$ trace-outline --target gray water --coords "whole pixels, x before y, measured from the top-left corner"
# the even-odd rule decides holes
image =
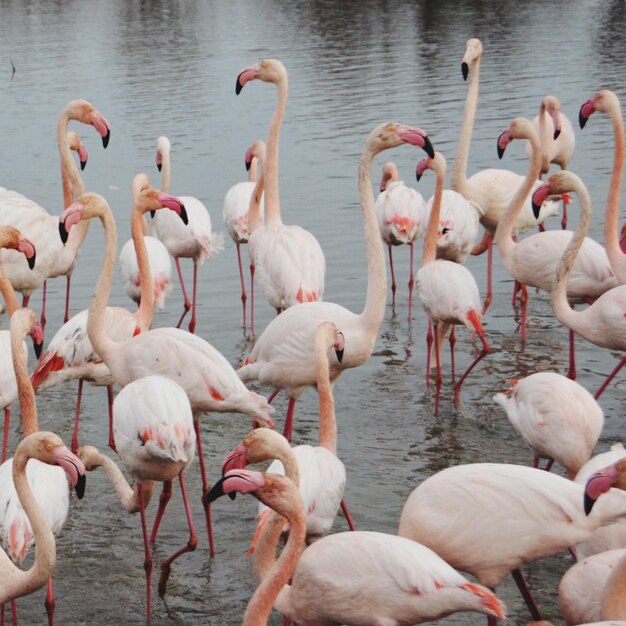
[[[356,1],[229,2],[108,0],[99,2],[6,0],[0,3],[0,158],[4,165],[0,184],[26,194],[56,215],[62,208],[55,126],[59,111],[71,98],[88,98],[110,121],[113,135],[105,152],[94,130],[77,126],[91,155],[84,176],[87,189],[103,193],[116,213],[120,242],[129,238],[130,184],[135,173],[145,171],[159,184],[154,161],[156,137],[164,133],[172,140],[173,193],[197,196],[207,205],[216,230],[221,230],[222,200],[229,186],[245,178],[242,157],[254,138],[264,138],[275,101],[275,88],[257,82],[235,97],[234,82],[240,69],[265,57],[279,57],[288,69],[290,92],[281,135],[280,188],[284,221],[308,228],[319,239],[327,258],[326,297],[357,312],[363,308],[366,276],[357,187],[358,158],[369,130],[382,121],[395,120],[424,127],[452,165],[467,88],[459,70],[467,38],[479,37],[484,44],[480,98],[468,172],[497,165],[495,139],[514,116],[535,116],[542,96],[552,92],[575,125],[580,105],[602,87],[624,96],[626,8],[621,1],[492,2],[473,0],[448,2]],[[532,456],[490,397],[505,388],[505,380],[548,369],[566,372],[567,334],[553,317],[546,295],[531,295],[528,341],[523,351],[510,301],[512,284],[496,254],[494,301],[484,322],[492,351],[466,381],[460,411],[453,408],[451,387],[444,381],[439,415],[435,417],[433,391],[425,386],[425,316],[416,301],[412,322],[407,319],[408,250],[396,250],[399,285],[395,314],[389,304],[372,359],[363,367],[345,372],[335,387],[340,455],[349,471],[346,498],[359,528],[395,533],[403,502],[419,481],[452,464],[485,461],[529,463]],[[85,500],[73,501],[67,524],[59,536],[55,582],[58,625],[143,624],[145,620],[143,549],[139,519],[122,510],[102,473],[90,473]],[[175,563],[164,603],[153,590],[153,625],[237,624],[255,587],[250,560],[243,556],[252,532],[257,502],[250,498],[218,501],[213,510],[217,556],[209,558],[200,498],[197,462],[186,472],[200,545]],[[239,364],[252,347],[242,332],[240,296],[234,244],[228,239],[225,251],[201,266],[197,332],[222,351],[233,365]],[[590,235],[601,241],[602,215],[614,146],[609,121],[598,114],[578,136],[571,168],[585,180],[597,211]],[[250,419],[223,413],[203,417],[205,455],[210,477],[216,479],[223,456],[247,433]],[[103,243],[101,228],[94,223],[73,279],[72,312],[87,308],[98,272]],[[565,553],[526,568],[546,617],[560,622],[556,596],[559,579],[572,562]],[[70,440],[76,384],[51,389],[39,397],[40,425]],[[107,450],[106,395],[102,388],[85,389],[81,441]],[[594,392],[619,356],[578,340],[579,382]],[[622,438],[623,373],[600,399],[607,419],[597,452]],[[177,485],[156,549],[156,562],[186,542],[187,531]],[[310,389],[298,403],[295,443],[315,441],[317,400]],[[373,179],[377,184],[383,160],[394,159],[406,181],[412,185],[417,153],[407,148],[388,152],[375,161]],[[50,282],[47,339],[62,322],[64,280]],[[498,591],[509,607],[509,624],[524,624],[530,619],[513,584],[507,580]],[[44,624],[43,590],[19,601],[22,624]],[[164,312],[157,312],[154,326],[175,325],[183,303],[177,283]],[[501,164],[524,174],[526,166],[523,146],[513,143]],[[466,331],[457,332],[458,369],[466,366],[474,348]],[[484,292],[486,257],[466,262]],[[274,311],[261,299],[256,312],[259,329],[272,319]],[[462,614],[443,620],[450,624],[483,624],[482,616]],[[132,308],[116,278],[111,303]],[[433,192],[434,176],[424,176],[418,187],[426,199]],[[279,425],[287,404],[283,395],[275,400]],[[347,528],[342,518],[336,519],[335,530]],[[15,428],[11,437],[12,450],[19,439]],[[182,261],[190,280],[192,263]],[[39,310],[40,294],[31,303]]]

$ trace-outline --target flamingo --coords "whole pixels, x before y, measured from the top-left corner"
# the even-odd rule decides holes
[[[17,383],[15,375],[11,353],[11,341],[10,330],[0,330],[0,408],[4,409],[4,425],[2,447],[0,463],[4,463],[6,459],[10,420],[10,407],[18,395]],[[0,227],[0,249],[11,249],[19,251],[27,258],[29,265],[34,266],[36,257],[34,245],[16,229],[10,226]],[[19,307],[18,301],[10,281],[5,276],[0,261],[0,288],[6,307],[9,319]],[[35,351],[38,357],[41,350],[41,345],[33,335]],[[27,354],[25,345],[23,345],[23,355]]]
[[[579,115],[579,122],[581,129],[585,127],[587,121],[592,114],[597,111],[607,114],[612,123],[614,134],[614,159],[605,212],[604,227],[604,242],[611,267],[620,285],[626,283],[626,254],[623,250],[618,235],[618,228],[621,182],[624,159],[624,126],[619,99],[615,93],[609,90],[601,90],[592,98],[584,103],[581,107]],[[622,227],[622,237],[625,231]]]
[[[278,92],[276,108],[270,125],[267,142],[266,171],[264,176],[265,208],[264,224],[253,232],[249,240],[249,251],[266,299],[279,313],[297,303],[318,301],[322,299],[324,290],[325,258],[319,243],[311,233],[299,226],[282,224],[278,180],[278,153],[280,128],[287,99],[288,83],[286,67],[277,59],[266,59],[243,70],[237,76],[236,89],[237,96],[246,83],[256,79],[276,84]]]
[[[243,381],[257,380],[264,385],[271,385],[278,389],[285,389],[290,400],[284,434],[290,440],[295,402],[305,389],[316,382],[313,336],[319,323],[331,320],[344,333],[347,345],[341,364],[336,358],[330,360],[330,379],[333,384],[344,369],[360,366],[370,358],[385,312],[387,285],[384,250],[376,218],[371,181],[371,164],[375,155],[384,150],[407,143],[420,146],[430,155],[434,154],[432,146],[425,132],[421,129],[395,123],[385,123],[378,126],[370,133],[362,154],[359,167],[359,189],[368,267],[368,284],[365,308],[358,315],[337,304],[328,302],[307,302],[288,309],[271,321],[258,339],[250,354],[237,372]],[[269,204],[266,197],[266,211]]]
[[[462,64],[462,72],[464,80],[471,74],[454,166],[452,173],[451,188],[477,204],[482,210],[480,221],[484,229],[483,239],[472,251],[473,255],[481,254],[487,249],[488,253],[487,292],[483,306],[483,313],[487,310],[492,298],[492,251],[493,237],[499,222],[523,180],[523,176],[508,170],[491,168],[479,171],[468,179],[466,173],[471,139],[478,101],[480,64],[482,55],[482,44],[479,39],[473,38],[467,41]],[[529,194],[525,199],[521,212],[515,223],[514,230],[516,235],[535,226],[546,218],[557,214],[557,203],[549,202],[544,205],[538,218],[533,215]]]
[[[65,249],[58,240],[57,218],[51,215],[41,206],[17,192],[0,188],[0,225],[14,225],[36,245],[39,255],[37,267],[34,272],[26,269],[23,263],[9,253],[3,252],[2,259],[6,273],[15,289],[23,294],[23,306],[28,306],[30,296],[47,278],[62,275],[68,275],[68,287],[66,293],[66,317],[69,310],[69,278],[76,262],[76,258],[86,234],[83,226],[74,236]],[[110,134],[110,126],[106,119],[86,100],[73,100],[66,105],[62,111],[57,126],[57,138],[61,162],[64,202],[75,194],[80,195],[83,189],[81,179],[71,154],[67,128],[70,119],[74,119],[86,124],[93,125],[102,138],[104,148],[108,145]],[[42,326],[45,326],[45,298],[42,310]]]
[[[410,249],[409,310],[409,319],[411,319],[414,279],[414,264],[413,260],[414,244],[423,234],[425,203],[421,194],[416,190],[409,187],[400,179],[396,165],[392,162],[386,162],[383,167],[383,174],[380,186],[380,191],[375,204],[382,240],[388,246],[392,284],[392,306],[395,310],[395,301],[396,285],[393,259],[392,246],[408,245]]]
[[[491,591],[464,578],[436,554],[424,546],[404,538],[377,532],[357,531],[329,535],[312,544],[301,554],[306,526],[304,507],[297,487],[287,477],[243,470],[230,470],[213,488],[208,496],[213,500],[225,493],[250,493],[275,511],[265,528],[256,551],[254,565],[259,585],[248,605],[241,626],[261,626],[266,624],[273,606],[284,615],[303,626],[318,624],[345,624],[349,626],[373,626],[384,625],[406,626],[435,620],[458,611],[476,611],[500,618],[505,618],[505,606]],[[279,558],[275,560],[275,551],[285,516],[291,529],[288,541]]]
[[[71,445],[73,450],[78,450],[78,431],[82,393],[83,381],[86,380],[97,386],[106,386],[108,393],[109,419],[109,446],[115,449],[112,425],[113,379],[107,366],[102,361],[92,346],[87,333],[88,308],[74,316],[57,331],[32,375],[32,383],[37,394],[55,385],[77,379],[79,380],[75,414],[74,429]],[[120,307],[107,307],[104,323],[109,334],[114,338],[121,341],[149,328],[153,317],[153,295],[148,296],[146,290],[146,297],[134,313]],[[131,220],[131,228],[137,241],[143,241],[142,228],[143,216],[148,211],[179,206],[180,201],[151,187],[148,177],[144,175],[135,178],[133,189],[133,206]],[[141,269],[145,274],[145,280],[151,280],[148,265]],[[94,196],[86,193],[85,201],[98,201]]]
[[[223,247],[223,234],[216,234],[212,232],[211,219],[207,209],[201,201],[194,197],[188,196],[179,196],[186,209],[188,222],[183,224],[176,216],[171,219],[162,212],[154,216],[153,221],[157,236],[174,258],[184,298],[184,309],[177,325],[178,328],[191,307],[191,317],[189,325],[190,332],[195,332],[196,322],[197,272],[198,266],[204,263],[205,258],[213,256],[221,251]],[[162,136],[157,139],[157,167],[163,174],[162,190],[168,193],[171,179],[170,151],[171,145],[167,137]],[[185,287],[180,266],[180,257],[193,259],[193,285],[192,300],[190,304]]]
[[[475,576],[480,583],[492,589],[511,571],[535,621],[543,619],[525,584],[520,568],[525,564],[561,551],[586,539],[600,526],[626,515],[626,495],[616,491],[603,497],[592,514],[586,516],[582,506],[584,487],[561,476],[530,467],[497,463],[478,463],[450,467],[431,476],[419,484],[407,498],[399,521],[399,535],[427,545],[452,566]]]
[[[572,124],[567,117],[560,110],[560,102],[554,95],[546,95],[541,101],[538,115],[533,118],[532,123],[540,141],[541,149],[541,167],[540,174],[548,174],[551,163],[556,163],[562,169],[567,169],[573,154],[575,143],[575,136]],[[563,198],[563,212],[561,224],[563,230],[567,225],[567,214],[566,210],[567,200]],[[526,155],[532,160],[532,148],[529,141],[526,146]]]
[[[437,237],[442,194],[446,170],[446,161],[441,153],[435,152],[434,157],[424,159],[418,164],[417,171],[420,177],[427,168],[433,170],[437,176],[435,195],[425,235],[422,265],[417,274],[418,294],[429,320],[429,329],[427,337],[427,384],[431,365],[431,348],[434,334],[435,348],[435,362],[437,370],[436,384],[437,384],[435,412],[438,411],[439,393],[442,379],[441,368],[441,344],[449,327],[452,327],[450,339],[452,366],[452,377],[454,382],[454,325],[463,323],[471,332],[476,332],[482,343],[482,350],[472,362],[458,381],[454,383],[454,405],[459,406],[461,385],[469,373],[481,359],[488,354],[489,348],[482,325],[481,303],[477,284],[471,272],[462,265],[443,259],[436,259]]]
[[[540,158],[538,138],[530,122],[523,118],[515,118],[498,139],[498,151],[501,156],[512,139],[528,139],[533,147],[533,158],[524,182],[510,203],[506,216],[499,223],[494,237],[504,264],[511,277],[520,283],[522,292],[521,331],[522,342],[526,341],[527,285],[551,292],[558,262],[572,236],[571,231],[537,233],[518,242],[513,239],[513,224],[528,193],[537,189],[536,179],[540,166]],[[585,238],[581,254],[567,284],[567,299],[574,304],[594,300],[617,284],[605,252],[601,245],[589,238]],[[569,378],[575,378],[574,348],[574,337],[570,334],[570,355]],[[548,196],[541,195],[542,200]]]
[[[54,572],[56,560],[56,547],[53,533],[48,522],[48,512],[44,510],[37,494],[33,492],[35,481],[34,476],[41,473],[38,468],[43,464],[62,467],[80,499],[83,495],[85,482],[85,470],[81,461],[66,448],[59,436],[51,432],[42,431],[29,434],[22,439],[16,450],[10,466],[5,463],[0,468],[0,472],[5,473],[5,465],[10,468],[11,474],[3,477],[12,485],[32,531],[32,540],[36,545],[34,562],[26,572],[16,567],[11,556],[0,549],[0,606],[19,597],[29,594],[45,585]],[[3,482],[1,487],[6,488],[8,482]]]
[[[178,477],[180,483],[190,534],[188,543],[162,563],[158,594],[164,595],[167,581],[173,561],[186,552],[195,550],[197,541],[188,501],[183,473],[193,459],[195,448],[194,430],[192,412],[186,393],[177,383],[161,376],[147,376],[127,384],[117,396],[114,403],[114,430],[118,454],[124,465],[135,481],[134,487],[130,486],[115,462],[102,454],[94,446],[83,446],[78,453],[88,472],[102,466],[111,481],[122,504],[129,513],[140,512],[144,542],[147,595],[147,621],[150,622],[152,558],[147,531],[145,510],[153,492],[155,481],[164,482],[171,494],[171,481]]]
[[[569,478],[573,479],[582,466],[589,460],[601,432],[604,419],[603,410],[589,392],[579,384],[572,380],[555,372],[538,372],[513,382],[513,386],[510,391],[493,396],[493,400],[505,410],[509,421],[534,452],[534,467],[538,467],[539,458],[549,459],[546,469],[550,469],[555,460],[566,469]]]
[[[355,530],[354,525],[343,500],[346,478],[344,465],[337,456],[337,429],[327,353],[332,347],[340,360],[345,346],[343,335],[331,321],[319,324],[315,334],[315,354],[319,400],[319,437],[317,446],[302,445],[291,448],[285,437],[275,431],[265,428],[254,429],[222,462],[222,475],[232,469],[243,469],[246,465],[270,459],[277,459],[268,467],[268,472],[286,475],[299,486],[306,512],[307,541],[311,542],[329,532],[341,503],[351,530]],[[259,505],[259,530],[266,521],[270,511],[267,507]]]
[[[209,491],[202,452],[199,425],[200,414],[209,411],[246,413],[265,426],[274,426],[270,414],[273,410],[264,397],[247,389],[223,355],[202,338],[177,328],[162,328],[147,330],[133,336],[117,340],[108,335],[106,328],[106,306],[110,293],[115,261],[117,237],[113,215],[105,199],[97,194],[89,194],[63,212],[60,221],[60,231],[65,234],[82,219],[100,218],[105,232],[105,249],[102,268],[88,314],[87,333],[93,348],[109,369],[113,380],[123,387],[133,381],[151,374],[162,375],[180,384],[188,395],[194,416],[194,424],[204,492]],[[138,262],[146,273],[146,280],[142,280],[146,293],[142,301],[153,302],[152,284],[142,235],[135,239]],[[177,198],[147,188],[146,193],[156,196],[160,203],[175,211],[185,220],[185,208]],[[148,177],[140,173],[134,179],[134,189],[143,189]],[[207,504],[205,514],[211,546],[210,511]],[[138,220],[140,214],[136,212],[132,215]]]
[[[265,157],[265,141],[257,140],[246,152],[245,164],[248,171],[248,180],[236,183],[228,190],[224,198],[223,219],[226,230],[236,246],[237,255],[241,286],[241,296],[243,311],[243,328],[246,329],[246,304],[247,300],[241,255],[240,246],[247,243],[251,232],[256,229],[263,219],[264,209],[262,197],[264,184],[263,179],[263,165]],[[252,201],[259,207],[254,209],[254,229],[250,223],[249,213]],[[251,333],[253,333],[253,299],[251,305]],[[257,180],[257,171],[259,164],[261,168],[261,173]]]
[[[568,328],[594,344],[612,350],[626,350],[626,319],[623,314],[626,309],[626,285],[620,285],[606,291],[584,310],[576,311],[569,305],[566,289],[567,282],[588,230],[591,219],[591,201],[586,188],[580,178],[565,169],[552,176],[547,183],[536,190],[533,195],[533,202],[536,206],[546,195],[564,193],[572,191],[579,196],[581,208],[578,226],[562,256],[556,271],[556,280],[552,288],[550,299],[555,317]],[[612,379],[626,363],[625,355],[593,396],[597,400]]]
[[[29,516],[20,503],[16,485],[10,475],[22,475],[27,461],[24,454],[17,462],[13,457],[0,465],[0,542],[10,558],[17,564],[21,563],[35,540],[34,532],[30,524]],[[33,311],[29,309],[19,309],[12,314],[10,325],[12,357],[18,388],[24,438],[38,432],[38,419],[34,392],[28,377],[23,341],[26,334],[36,333],[41,337],[42,333]],[[67,517],[69,506],[68,485],[64,470],[65,466],[53,467],[49,464],[32,461],[26,467],[27,477],[37,503],[42,507],[47,525],[53,533],[59,532]],[[83,475],[83,479],[76,483],[78,496],[82,497],[84,489],[84,468],[79,460],[72,456],[66,456],[64,448],[57,453],[69,463],[74,463],[76,472]],[[50,626],[52,625],[55,604],[51,579],[48,579],[48,590],[45,603]],[[13,606],[14,622],[16,619],[15,606]],[[62,444],[57,443],[54,448]]]

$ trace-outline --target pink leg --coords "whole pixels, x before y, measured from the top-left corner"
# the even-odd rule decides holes
[[[236,245],[237,252],[238,264],[240,276],[241,288],[242,290],[241,297],[243,312],[243,327],[245,331],[246,325],[246,306],[247,296],[245,288],[240,249],[240,245],[238,242]]]
[[[554,463],[554,459],[550,458],[550,460],[549,458],[546,465],[544,468],[544,470],[549,472]]]
[[[282,389],[278,388],[272,392],[268,398],[268,403],[271,403],[275,398],[280,391]]]
[[[408,285],[409,287],[409,321],[412,316],[412,302],[413,298],[414,276],[414,247],[413,243],[410,243],[410,276]]]
[[[207,529],[210,553],[211,556],[214,556],[215,552],[211,519],[211,508],[207,498],[210,489],[208,481],[206,477],[206,471],[202,448],[199,420],[198,418],[194,418],[194,428],[196,433],[197,443],[197,452],[200,465],[202,484],[202,501],[205,513],[205,518]]]
[[[296,399],[289,398],[287,415],[283,433],[286,439],[290,442],[292,437],[293,423],[293,419]]]
[[[180,328],[182,322],[187,313],[191,309],[191,304],[186,291],[183,278],[182,273],[180,266],[179,257],[175,257],[175,263],[184,298],[184,309],[182,314],[177,325],[177,328]]]
[[[539,609],[530,592],[520,569],[516,568],[512,572],[513,577],[528,608],[534,621],[541,621],[543,618]]]
[[[47,591],[45,602],[46,611],[48,616],[48,626],[53,626],[54,622],[54,618],[55,600],[53,590],[52,578],[48,578]]]
[[[9,435],[10,421],[10,408],[6,407],[4,410],[4,415],[5,415],[3,436],[2,451],[2,457],[0,461],[0,464],[5,462],[7,455],[8,439]]]
[[[450,334],[449,342],[450,346],[451,360],[451,371],[452,383],[455,384],[455,347],[456,341],[455,330],[455,326],[456,325],[452,324]]]
[[[148,537],[146,519],[143,492],[143,486],[140,481],[137,485],[137,491],[139,502],[145,554],[144,567],[146,578],[147,615],[147,622],[150,623],[151,609],[151,579],[153,566],[153,562]]]
[[[487,261],[487,291],[485,299],[483,305],[482,315],[484,315],[491,303],[492,299],[492,281],[493,259],[493,238],[491,235],[487,235],[489,239],[488,238],[487,253],[488,254]]]
[[[190,322],[189,326],[189,330],[192,334],[195,332],[196,322],[196,307],[197,285],[197,272],[198,266],[196,262],[194,262],[193,269],[193,290],[192,309],[192,313]]]
[[[23,296],[22,305],[23,308],[28,308],[30,299],[30,296]]]
[[[435,415],[439,414],[438,413],[440,391],[442,383],[442,372],[441,367],[439,345],[438,328],[438,324],[434,324],[433,327],[435,356],[436,358],[436,368],[437,372],[436,377],[436,387],[435,410]]]
[[[479,336],[482,343],[483,344],[483,348],[477,357],[473,361],[464,373],[460,379],[454,386],[454,403],[457,408],[460,404],[460,391],[462,383],[478,362],[484,358],[489,352],[490,348],[483,334]]]
[[[66,295],[65,304],[64,323],[66,323],[69,319],[70,297],[71,275],[68,274],[66,278]]]
[[[390,244],[388,247],[389,253],[390,265],[391,279],[392,301],[392,309],[395,310],[395,301],[396,285],[394,267],[393,262],[392,247]]]
[[[47,285],[47,280],[43,282],[42,291],[42,310],[40,320],[40,324],[43,331],[45,328],[46,320],[45,311],[46,307]]]
[[[161,521],[168,503],[171,498],[172,492],[172,485],[171,480],[163,481],[163,488],[159,500],[159,505],[150,537],[150,543],[155,543]]]
[[[17,607],[16,600],[12,600],[11,602],[12,620],[12,626],[18,626],[18,620]]]
[[[595,394],[594,397],[597,400],[604,391],[610,382],[614,377],[622,368],[626,362],[626,355],[619,362],[613,370],[607,377],[604,382]]]
[[[74,427],[71,442],[71,449],[75,454],[79,448],[78,436],[79,426],[80,410],[82,397],[83,379],[79,379],[78,388],[75,411]]]
[[[255,336],[254,325],[254,280],[255,266],[253,262],[250,265],[251,285],[250,289],[251,295],[251,317],[250,338],[252,338]]]
[[[109,428],[109,447],[116,453],[116,448],[114,436],[113,419],[114,388],[113,385],[108,385],[107,388],[108,406]]]
[[[575,351],[575,335],[574,331],[570,329],[569,332],[569,367],[567,377],[572,380],[576,380],[576,374]]]
[[[519,281],[515,280],[514,283],[514,288],[512,296],[512,305],[515,309],[517,303],[517,299],[520,289],[521,285],[520,285]]]
[[[184,553],[195,550],[197,546],[197,538],[194,527],[188,498],[184,480],[183,472],[181,471],[179,478],[184,505],[189,529],[189,539],[186,545],[181,548],[164,561],[161,566],[161,572],[158,590],[161,598],[165,595],[166,586],[171,570],[171,565],[173,561]]]
[[[348,509],[345,499],[341,499],[341,505],[342,511],[346,520],[351,531],[355,531],[356,529],[354,522],[349,510]]]
[[[427,340],[427,352],[426,375],[426,385],[430,385],[430,363],[431,353],[433,341],[433,333],[432,324],[430,320],[428,321]]]
[[[522,344],[525,344],[526,340],[527,313],[528,292],[526,286],[522,284],[520,287],[521,316],[520,327],[521,325],[520,335]]]

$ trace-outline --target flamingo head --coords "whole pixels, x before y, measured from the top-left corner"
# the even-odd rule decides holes
[[[85,214],[85,204],[77,201],[65,209],[59,217],[59,231],[62,242],[66,244],[71,228],[76,224],[82,220]]]
[[[621,459],[615,463],[594,473],[587,481],[584,491],[584,505],[585,513],[589,515],[597,499],[613,487],[626,491],[626,459]]]
[[[419,161],[416,167],[416,180],[419,182],[422,176],[423,176],[427,169],[430,169],[431,157],[426,157]]]
[[[223,476],[231,470],[244,469],[247,465],[261,462],[269,459],[280,458],[291,454],[291,448],[289,443],[281,433],[269,428],[260,427],[252,430],[227,456],[222,463],[221,469]]]
[[[251,81],[257,79],[267,82],[272,82],[278,84],[287,82],[287,72],[285,67],[282,62],[276,59],[265,59],[240,71],[236,81],[236,93],[238,96],[246,83]]]
[[[548,198],[551,194],[549,181],[548,183],[545,183],[538,187],[532,195],[532,208],[535,219],[539,218],[540,211],[543,204]]]
[[[42,351],[44,338],[44,332],[38,319],[34,323],[33,329],[30,334],[31,338],[33,342],[33,347],[35,355],[39,360]]]
[[[335,344],[333,346],[338,362],[341,363],[343,358],[345,347],[345,339],[344,335],[341,331],[337,331],[336,340]]]
[[[159,172],[162,170],[163,161],[169,154],[171,148],[171,144],[167,136],[159,136],[156,141],[157,150],[156,151],[156,165]]]
[[[470,66],[473,66],[476,62],[480,60],[482,53],[482,44],[478,38],[471,38],[466,43],[466,48],[461,67],[462,71],[463,79],[467,80],[469,73]]]
[[[499,136],[497,142],[497,150],[498,158],[500,159],[502,158],[507,147],[512,141],[511,134],[509,129],[505,129]]]
[[[69,146],[71,150],[73,150],[78,153],[81,170],[84,170],[87,164],[88,159],[88,155],[87,150],[83,143],[79,134],[73,131],[70,131],[67,133]]]
[[[259,472],[242,469],[237,469],[229,471],[216,482],[205,498],[209,504],[221,496],[239,493],[245,494],[254,492],[261,488],[265,485],[265,475]]]
[[[13,249],[24,254],[30,269],[35,269],[36,252],[34,244],[28,239],[22,235],[18,229],[12,226],[6,226],[1,228],[0,231],[2,234],[2,247],[9,249]]]
[[[619,100],[616,94],[610,90],[600,90],[593,97],[585,102],[581,107],[579,114],[579,124],[581,129],[584,127],[589,117],[595,112],[609,113],[613,110],[617,112],[621,115],[621,108]]]
[[[105,149],[108,145],[110,138],[110,125],[104,116],[95,109],[90,112],[90,122],[96,130],[100,135],[102,139],[103,146]]]

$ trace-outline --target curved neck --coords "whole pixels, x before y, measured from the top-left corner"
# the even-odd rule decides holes
[[[436,171],[437,177],[433,202],[424,238],[422,266],[436,259],[439,219],[444,183],[445,173],[439,167]]]
[[[509,256],[513,249],[518,244],[512,239],[514,226],[519,215],[539,175],[541,166],[541,154],[539,141],[536,132],[530,132],[530,128],[525,138],[529,140],[531,148],[531,157],[528,170],[526,176],[511,200],[503,218],[499,222],[495,234],[494,239],[503,258],[506,260]]]
[[[253,157],[251,161],[250,166],[248,173],[248,181],[251,182],[256,182],[257,178],[258,157]]]
[[[137,488],[130,485],[116,463],[111,459],[103,454],[99,454],[98,462],[98,466],[102,467],[107,477],[110,481],[120,502],[127,512],[134,514],[140,510]],[[143,481],[143,494],[144,506],[147,507],[151,499],[154,487],[154,481]]]
[[[548,152],[547,148],[550,144],[552,139],[553,133],[551,126],[547,121],[551,118],[546,112],[545,102],[542,100],[538,117],[539,125],[539,136],[541,147],[541,172],[549,172],[550,166]]]
[[[249,233],[251,234],[257,230],[261,224],[260,207],[261,200],[264,192],[265,163],[260,163],[261,169],[258,179],[255,172],[256,183],[251,196],[250,200],[248,216],[248,223]],[[253,165],[256,167],[257,158],[255,157],[252,161]]]
[[[602,594],[601,603],[601,620],[626,620],[626,558],[622,557],[614,568],[607,581]]]
[[[279,558],[270,567],[266,567],[274,556],[284,523],[285,518],[274,512],[264,528],[255,551],[255,572],[260,582],[258,587],[250,601],[244,615],[242,626],[265,626],[273,607],[274,602],[291,577],[297,565],[305,539],[306,531],[306,523],[303,510],[301,509],[286,516],[290,527],[289,537]],[[257,561],[259,557],[263,558],[264,568],[259,568]],[[257,554],[261,549],[262,555]]]
[[[58,147],[61,163],[61,169],[64,207],[70,206],[73,201],[85,193],[85,189],[83,181],[75,161],[72,156],[68,138],[68,124],[70,119],[75,119],[70,112],[64,109],[59,118],[57,126],[57,139]]]
[[[5,275],[1,266],[0,267],[0,293],[2,294],[6,307],[9,319],[19,307],[19,303],[14,289],[10,281]]]
[[[265,164],[266,168],[265,181],[265,222],[267,226],[282,224],[280,208],[278,173],[279,139],[280,129],[287,99],[288,85],[286,74],[282,79],[276,82],[278,93],[277,104],[270,125],[266,149],[267,150]]]
[[[327,354],[327,349],[324,340],[317,342],[316,349],[316,372],[317,388],[319,400],[319,446],[327,449],[331,452],[336,455],[337,449],[337,430],[334,400],[329,374],[329,364]]]
[[[168,148],[162,155],[161,173],[162,175],[161,191],[165,193],[169,193],[171,179],[171,175],[170,152]]]
[[[472,64],[470,81],[465,104],[463,118],[451,180],[451,188],[456,191],[463,194],[464,192],[467,180],[467,166],[470,146],[478,99],[479,89],[479,84],[480,56]]]
[[[144,231],[145,225],[144,213],[134,205],[131,216],[131,232],[137,259],[139,273],[140,295],[140,302],[137,314],[137,325],[143,331],[148,330],[152,322],[154,311],[154,288],[149,259],[146,246],[144,239]]]
[[[609,261],[614,270],[618,269],[625,261],[625,256],[619,245],[619,211],[622,173],[624,162],[624,126],[620,106],[610,108],[609,114],[612,121],[614,133],[614,151],[613,168],[611,176],[605,212],[604,233],[604,241]],[[618,278],[622,284],[626,279],[626,273],[622,270]]]
[[[27,361],[27,355],[24,348],[24,339],[26,335],[26,329],[21,325],[12,324],[11,337],[11,345],[13,365],[17,383],[23,434],[24,437],[39,431],[37,409],[34,391],[28,372]]]

